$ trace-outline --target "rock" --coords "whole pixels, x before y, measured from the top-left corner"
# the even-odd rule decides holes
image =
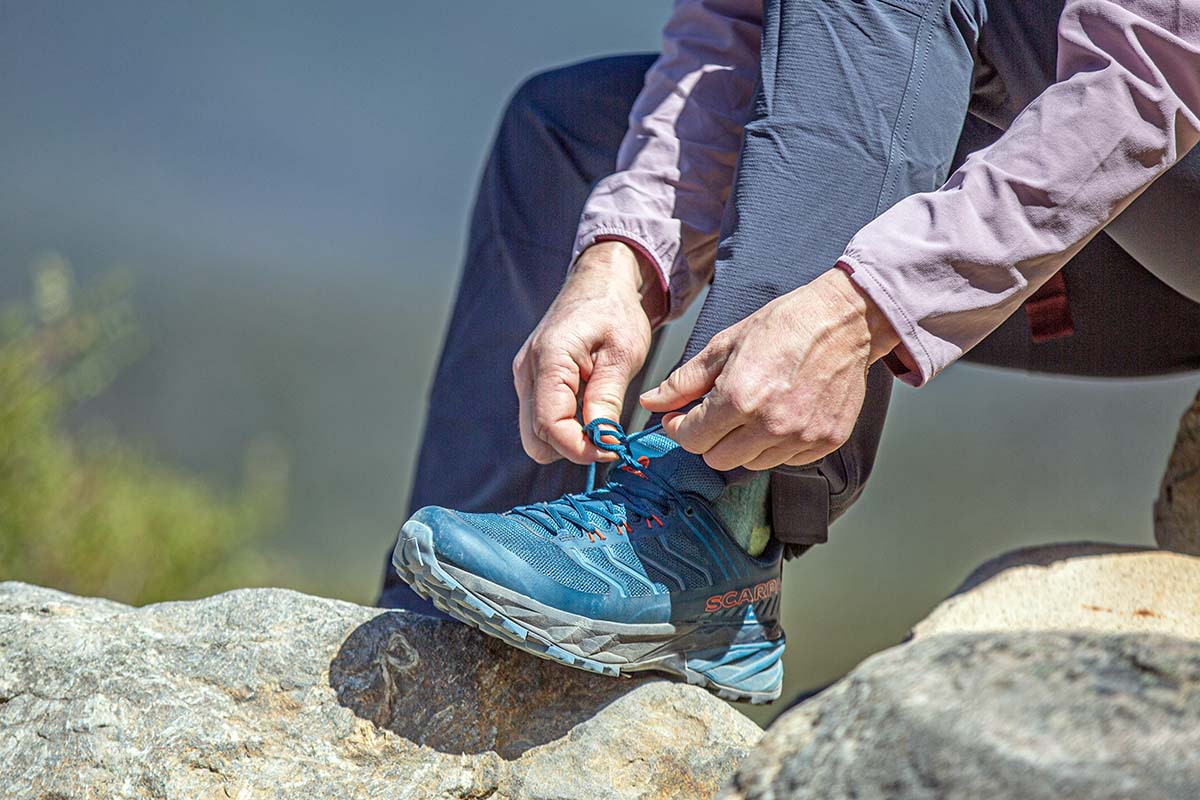
[[[914,637],[922,638],[941,633],[1028,630],[1064,630],[1110,632],[1157,632],[1200,641],[1200,558],[1149,549],[1090,543],[1075,543],[1023,549],[998,557],[976,570],[958,591],[913,628]]]
[[[721,796],[727,800],[773,800],[815,798],[826,800],[977,800],[1086,798],[1090,800],[1195,798],[1200,789],[1200,643],[1154,634],[1098,634],[1051,632],[937,634],[871,657],[835,686],[785,714],[768,731]]]
[[[0,584],[0,786],[6,799],[161,798],[264,800],[268,798],[505,798],[710,798],[762,734],[751,721],[698,688],[660,680],[613,680],[537,660],[458,624],[320,599],[284,590],[241,590],[202,600],[134,608],[15,583]]]
[[[1154,508],[1156,541],[1163,548],[1193,555],[1200,555],[1200,393],[1182,417],[1173,450],[1161,484],[1160,493]]]

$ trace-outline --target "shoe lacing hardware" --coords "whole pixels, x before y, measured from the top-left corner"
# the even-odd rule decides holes
[[[597,447],[617,455],[617,464],[622,469],[646,480],[648,484],[608,482],[598,490],[595,486],[596,464],[590,464],[586,488],[583,493],[564,495],[556,500],[515,507],[510,513],[535,523],[553,535],[573,528],[587,535],[590,541],[605,540],[605,535],[588,517],[589,512],[605,521],[619,535],[628,535],[632,530],[630,523],[645,521],[647,528],[665,525],[661,517],[669,514],[673,506],[688,507],[688,500],[666,480],[649,469],[649,459],[644,456],[638,458],[633,455],[632,444],[642,437],[659,431],[662,425],[656,425],[634,434],[626,434],[620,424],[607,418],[597,418],[583,427],[585,433]],[[616,502],[606,497],[591,496],[600,493],[612,495],[626,507],[627,515],[623,519]]]

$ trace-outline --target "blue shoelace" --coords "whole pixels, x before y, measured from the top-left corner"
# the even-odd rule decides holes
[[[626,467],[635,474],[646,479],[646,483],[629,483],[609,481],[597,491],[595,487],[596,463],[590,464],[586,491],[579,494],[568,494],[556,500],[517,507],[509,513],[525,518],[544,528],[553,535],[564,529],[575,528],[592,536],[600,533],[588,516],[589,512],[605,521],[619,532],[628,533],[630,521],[655,520],[662,525],[658,512],[669,513],[673,506],[687,507],[688,500],[666,480],[649,469],[648,462],[640,462],[633,456],[632,443],[661,429],[660,424],[631,435],[626,434],[620,424],[610,419],[598,418],[584,426],[584,432],[598,448],[615,453],[619,459],[613,465]],[[625,507],[627,515],[623,520],[615,500]],[[600,494],[610,495],[606,497],[592,496]]]

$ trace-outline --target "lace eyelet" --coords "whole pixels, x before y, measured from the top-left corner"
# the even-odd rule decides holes
[[[695,514],[695,510],[693,506],[689,505],[684,508],[684,514],[689,517],[693,517]]]

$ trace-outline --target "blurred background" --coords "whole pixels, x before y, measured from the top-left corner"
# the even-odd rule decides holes
[[[0,418],[0,580],[17,579],[138,603],[198,596],[240,585],[280,585],[366,604],[375,598],[383,557],[403,519],[427,390],[460,266],[468,211],[486,149],[509,92],[534,70],[602,54],[655,50],[667,0],[580,4],[527,0],[521,3],[139,2],[74,3],[47,1],[0,4]],[[870,653],[894,643],[978,563],[1015,546],[1073,539],[1151,544],[1151,506],[1180,414],[1196,389],[1196,378],[1109,382],[1038,378],[959,365],[919,391],[898,387],[872,487],[824,545],[787,568],[788,696],[830,680]],[[679,325],[670,339],[678,351],[684,331]]]

